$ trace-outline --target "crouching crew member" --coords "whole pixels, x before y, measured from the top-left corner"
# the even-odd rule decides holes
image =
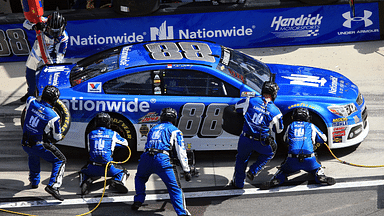
[[[62,201],[64,200],[59,192],[59,187],[61,186],[65,168],[66,158],[58,148],[51,143],[56,142],[62,139],[60,120],[60,116],[52,109],[60,96],[60,90],[53,86],[46,86],[43,91],[41,101],[37,101],[35,97],[31,96],[27,99],[25,116],[24,120],[22,145],[24,150],[28,155],[29,173],[29,179],[32,188],[38,188],[40,180],[40,158],[52,163],[52,170],[48,185],[44,188],[47,192],[57,199]]]
[[[132,207],[133,210],[137,210],[141,207],[146,195],[145,190],[145,185],[149,178],[153,173],[157,174],[165,184],[168,190],[172,204],[178,216],[179,215],[190,215],[189,211],[186,209],[185,198],[179,184],[179,176],[175,174],[173,167],[171,163],[170,152],[175,150],[176,153],[182,167],[186,181],[191,181],[191,176],[182,132],[175,126],[177,118],[177,113],[175,109],[171,108],[164,108],[160,115],[160,119],[161,123],[155,126],[149,131],[144,153],[141,155],[135,178],[135,185],[136,193]]]
[[[335,184],[337,182],[331,177],[327,177],[324,175],[324,171],[321,165],[317,160],[316,154],[314,152],[314,146],[316,143],[323,143],[327,141],[327,137],[314,124],[310,123],[311,118],[308,109],[304,108],[296,108],[293,112],[292,116],[293,122],[289,125],[283,138],[288,145],[288,155],[286,159],[282,164],[281,167],[270,181],[262,184],[260,189],[268,189],[275,186],[281,185],[286,180],[288,175],[298,171],[303,170],[313,174],[317,183],[325,183],[329,185]]]
[[[109,114],[101,112],[97,114],[95,121],[96,125],[96,128],[88,134],[88,140],[89,160],[88,164],[83,167],[79,173],[80,177],[80,181],[81,195],[89,194],[92,183],[92,177],[98,177],[105,176],[105,167],[109,161],[113,161],[112,155],[116,147],[128,146],[128,142],[116,132],[110,129],[111,125],[111,118]],[[107,175],[108,177],[112,177],[110,187],[121,193],[127,193],[128,189],[126,188],[125,183],[129,175],[127,170],[110,163],[108,168]]]
[[[255,163],[252,164],[247,172],[247,177],[252,181],[264,167],[274,156],[277,149],[277,145],[275,141],[275,133],[281,133],[283,129],[282,115],[278,107],[274,104],[279,88],[277,84],[273,82],[268,81],[263,84],[261,97],[257,97],[242,99],[235,106],[236,111],[242,111],[245,119],[243,129],[238,142],[238,152],[236,156],[236,162],[234,176],[232,181],[232,185],[237,188],[244,188],[245,172],[250,156],[255,151],[259,153],[259,155]]]

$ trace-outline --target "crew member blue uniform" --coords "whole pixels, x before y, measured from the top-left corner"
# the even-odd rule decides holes
[[[88,134],[88,144],[89,158],[90,162],[85,166],[81,169],[80,174],[81,179],[80,180],[81,194],[88,194],[92,181],[91,177],[96,177],[105,176],[105,167],[109,162],[114,160],[112,156],[115,149],[124,146],[128,146],[128,143],[126,139],[122,137],[116,132],[110,129],[111,120],[109,114],[105,113],[99,113],[96,117],[96,123],[97,127]],[[112,182],[110,186],[115,189],[119,192],[124,193],[128,192],[128,190],[125,186],[125,183],[129,175],[127,171],[111,163],[107,172],[107,176],[112,178]]]
[[[57,142],[63,138],[61,133],[60,118],[58,114],[52,109],[52,105],[56,102],[59,97],[59,90],[51,85],[44,88],[41,101],[36,100],[36,98],[32,96],[27,99],[25,116],[24,120],[22,145],[24,150],[28,155],[29,173],[29,180],[33,188],[37,188],[40,181],[40,158],[52,163],[52,169],[50,178],[46,190],[56,198],[60,200],[63,200],[59,193],[59,187],[61,186],[65,168],[66,159],[59,149],[52,144],[52,142]]]
[[[161,123],[155,126],[149,131],[144,153],[141,155],[135,178],[135,186],[136,194],[134,197],[134,203],[132,207],[133,210],[137,210],[145,200],[146,193],[145,192],[145,185],[149,178],[153,173],[157,174],[165,184],[168,190],[172,204],[178,216],[179,215],[191,215],[186,208],[185,199],[179,184],[172,165],[170,159],[169,153],[174,150],[180,162],[181,167],[186,175],[186,180],[190,181],[190,171],[182,132],[171,123],[176,120],[177,114],[175,110],[171,108],[164,108],[161,114]]]
[[[236,156],[236,162],[234,175],[232,183],[236,188],[243,188],[246,175],[245,172],[251,154],[255,151],[259,153],[257,160],[250,166],[247,175],[251,180],[255,177],[274,156],[277,148],[275,141],[275,133],[281,133],[283,129],[282,115],[279,109],[273,102],[276,97],[278,89],[277,84],[270,82],[265,82],[263,86],[262,97],[257,97],[242,99],[235,105],[235,109],[239,112],[242,112],[244,116],[244,126],[238,142],[238,152]]]
[[[288,126],[283,138],[288,145],[288,154],[286,160],[282,163],[281,167],[270,181],[262,184],[261,189],[266,189],[283,184],[289,175],[298,171],[303,170],[312,174],[315,178],[316,183],[326,183],[329,185],[335,184],[335,180],[333,178],[325,176],[323,169],[314,152],[314,145],[317,143],[323,143],[327,141],[326,135],[315,125],[309,122],[310,120],[309,111],[305,108],[296,108],[293,113],[293,122]]]
[[[24,20],[23,27],[29,30],[37,29],[39,30],[43,30],[42,39],[44,46],[45,53],[49,64],[62,63],[67,49],[69,37],[65,29],[66,25],[66,21],[64,17],[57,12],[55,12],[47,17],[42,17],[43,23],[36,24],[32,23],[27,20]],[[28,87],[28,90],[26,95],[20,99],[24,103],[28,96],[33,96],[36,86],[36,82],[35,77],[36,71],[39,66],[44,63],[42,57],[39,44],[36,39],[26,62],[26,79]]]

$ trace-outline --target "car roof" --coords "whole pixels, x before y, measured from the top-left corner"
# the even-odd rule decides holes
[[[201,64],[208,65],[215,68],[221,58],[221,46],[211,42],[195,40],[173,40],[171,41],[158,41],[130,44],[122,47],[120,54],[120,68],[124,68],[138,67],[148,65],[171,63],[169,64]]]

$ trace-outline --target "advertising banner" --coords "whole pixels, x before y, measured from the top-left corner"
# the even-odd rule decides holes
[[[67,29],[69,40],[66,58],[80,58],[85,57],[105,49],[124,44],[146,41],[173,39],[197,39],[213,41],[219,44],[233,48],[249,48],[296,45],[334,43],[375,40],[380,40],[380,28],[378,3],[363,3],[355,5],[355,18],[348,4],[338,5],[326,5],[305,7],[216,12],[208,13],[178,14],[172,15],[133,17],[68,21]],[[24,29],[21,24],[0,25],[0,62],[17,61],[25,61],[35,38],[35,32]]]

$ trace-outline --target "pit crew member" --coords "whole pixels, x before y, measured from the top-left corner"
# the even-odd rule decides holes
[[[62,63],[66,52],[68,41],[68,35],[65,29],[67,24],[66,20],[59,12],[55,11],[47,17],[42,17],[43,21],[42,23],[32,23],[27,20],[24,20],[23,27],[29,30],[39,30],[43,31],[42,40],[44,45],[43,49],[44,49],[48,60],[48,64],[58,63]],[[36,39],[26,62],[26,79],[28,87],[27,93],[19,100],[24,103],[29,96],[33,96],[35,89],[36,82],[35,77],[36,71],[39,66],[44,63],[40,49],[39,43]]]
[[[40,158],[52,163],[52,170],[48,185],[44,189],[58,200],[62,201],[65,199],[59,194],[59,189],[62,183],[65,168],[66,158],[62,153],[52,142],[56,142],[62,139],[60,121],[60,117],[52,108],[60,97],[60,90],[53,86],[46,86],[43,91],[41,101],[36,100],[36,98],[32,96],[27,99],[25,117],[23,128],[23,133],[22,144],[24,151],[28,154],[29,174],[29,180],[32,188],[38,188],[40,180]]]
[[[178,216],[179,215],[190,215],[189,211],[186,208],[185,199],[181,188],[179,184],[179,176],[175,174],[174,168],[170,161],[170,152],[175,151],[184,172],[184,176],[187,182],[191,180],[191,176],[182,132],[175,126],[177,118],[177,113],[175,109],[169,107],[162,109],[160,116],[161,123],[155,126],[149,131],[144,153],[141,155],[135,178],[135,187],[136,193],[132,207],[133,210],[138,210],[142,205],[145,199],[145,185],[149,177],[154,173],[158,175],[165,184],[168,190],[172,204]]]
[[[286,159],[282,164],[280,169],[275,174],[271,180],[262,184],[260,188],[263,189],[268,189],[275,186],[281,185],[286,180],[288,175],[298,171],[303,170],[313,174],[317,183],[325,183],[329,185],[332,185],[336,183],[334,178],[325,176],[323,168],[318,161],[315,153],[314,152],[314,146],[316,142],[321,143],[327,141],[326,135],[317,127],[314,124],[310,123],[311,117],[307,108],[296,108],[293,112],[292,116],[293,122],[289,125],[283,138],[288,145],[288,155]]]
[[[231,184],[236,188],[243,188],[246,175],[245,172],[251,154],[255,151],[259,153],[257,160],[250,166],[246,176],[252,181],[264,167],[274,156],[277,149],[277,145],[275,141],[275,134],[283,131],[283,125],[282,114],[277,106],[274,104],[279,88],[277,84],[270,81],[263,83],[261,96],[252,98],[248,97],[239,101],[235,106],[236,112],[242,112],[244,116],[244,121],[243,130],[240,136],[238,143],[234,176]]]
[[[88,134],[89,162],[79,171],[81,194],[84,195],[89,193],[92,182],[92,177],[98,177],[105,176],[105,166],[113,159],[112,155],[116,147],[128,146],[127,140],[111,129],[111,118],[109,114],[102,112],[97,114],[95,121],[97,127]],[[125,183],[129,175],[127,170],[110,163],[108,168],[107,175],[108,177],[112,177],[110,187],[121,193],[127,193],[128,191]]]

